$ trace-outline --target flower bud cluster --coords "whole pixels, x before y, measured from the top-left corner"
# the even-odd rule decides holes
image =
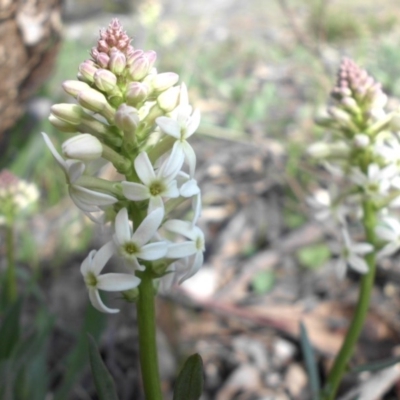
[[[349,59],[343,59],[339,70],[336,85],[331,93],[331,102],[325,113],[316,119],[317,124],[329,129],[329,135],[326,140],[311,145],[308,150],[308,154],[323,164],[334,176],[329,188],[319,191],[313,198],[309,199],[311,206],[317,209],[316,217],[321,220],[334,219],[341,236],[343,247],[342,256],[339,262],[339,275],[344,276],[347,265],[361,273],[366,273],[369,269],[363,257],[367,253],[380,249],[378,256],[388,255],[400,248],[400,228],[396,232],[396,247],[393,243],[394,234],[390,235],[395,226],[394,219],[390,214],[392,210],[400,205],[400,137],[394,123],[399,114],[385,112],[387,97],[383,92],[380,85],[366,72]],[[383,241],[384,245],[377,243],[352,243],[349,233],[349,224],[358,225],[363,217],[363,205],[367,200],[373,207],[375,212],[382,217],[376,232],[379,239]]]
[[[27,182],[19,178],[7,170],[2,170],[0,173],[0,225],[7,224],[12,224],[17,217],[27,213],[37,201],[39,197],[39,192],[35,184]]]
[[[172,72],[158,73],[154,66],[157,53],[133,48],[131,40],[123,30],[118,20],[114,19],[107,29],[101,31],[97,45],[91,49],[91,59],[83,62],[79,67],[78,81],[65,81],[62,88],[76,100],[76,104],[56,104],[51,109],[50,122],[62,132],[79,133],[62,144],[62,156],[58,153],[47,135],[43,134],[45,142],[65,175],[71,200],[89,217],[97,222],[106,222],[111,219],[114,225],[114,234],[110,241],[97,251],[93,250],[83,262],[81,269],[93,306],[101,311],[113,313],[119,311],[105,306],[99,295],[99,290],[122,292],[122,297],[130,301],[141,281],[140,277],[144,270],[157,280],[163,280],[162,285],[181,282],[196,273],[203,263],[204,235],[196,225],[201,211],[200,190],[195,179],[196,155],[187,140],[198,128],[201,114],[189,104],[187,89],[183,83],[177,86],[179,76]],[[102,269],[114,254],[125,260],[128,272],[101,274]],[[108,162],[124,177],[118,181],[111,181],[97,177],[97,171]],[[189,220],[171,219],[172,212],[185,200],[191,200],[192,211]]]

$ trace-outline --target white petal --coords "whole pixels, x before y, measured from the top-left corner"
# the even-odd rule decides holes
[[[157,125],[159,126],[162,132],[177,139],[181,139],[181,128],[178,122],[177,121],[167,117],[158,117],[156,120]]]
[[[393,242],[389,243],[380,250],[377,254],[377,256],[379,259],[385,257],[393,255],[400,247],[400,242]]]
[[[359,254],[362,255],[367,254],[373,251],[374,250],[374,246],[368,243],[356,243],[358,244],[353,244],[352,248],[351,246],[351,251],[355,253],[355,254]]]
[[[75,183],[83,173],[85,169],[85,165],[81,161],[71,160],[67,160],[66,162],[66,166],[69,183]]]
[[[96,276],[99,275],[106,264],[113,255],[115,251],[115,246],[113,241],[109,241],[98,250],[94,256],[92,264],[91,270]]]
[[[161,258],[165,256],[167,252],[168,247],[166,242],[156,242],[154,243],[150,243],[145,245],[141,248],[141,252],[139,258],[142,259],[151,261],[152,260],[156,260]]]
[[[141,246],[147,243],[154,235],[160,226],[162,221],[164,217],[164,209],[158,208],[153,211],[148,215],[146,217],[134,233],[132,237],[132,241],[139,244]]]
[[[134,201],[138,201],[145,200],[150,198],[150,191],[148,187],[142,184],[137,183],[133,182],[124,181],[121,183],[124,196],[129,199]]]
[[[200,216],[202,207],[201,197],[200,193],[192,199],[192,207],[194,211],[194,215],[192,221],[192,227],[196,224]]]
[[[104,305],[104,304],[100,297],[98,290],[93,288],[89,288],[89,298],[93,307],[97,309],[99,311],[106,313],[118,313],[120,309],[111,309]]]
[[[128,213],[126,208],[122,208],[118,213],[115,220],[115,236],[119,245],[123,245],[125,243],[130,241],[131,239],[131,230],[128,217]]]
[[[358,272],[363,274],[368,272],[368,266],[365,260],[364,259],[353,254],[351,254],[348,259],[348,262],[351,267]]]
[[[116,197],[103,193],[88,189],[82,186],[76,185],[69,185],[69,193],[71,197],[73,196],[78,199],[83,203],[88,205],[99,206],[105,206],[114,204],[119,201]]]
[[[180,194],[179,189],[178,189],[176,180],[173,180],[167,184],[167,188],[166,189],[162,194],[163,197],[168,198],[175,198],[179,197]]]
[[[200,122],[201,114],[200,116],[200,111],[197,109],[195,109],[191,117],[187,126],[185,138],[186,139],[193,135],[194,132],[198,129]]]
[[[189,104],[188,93],[187,89],[186,84],[182,82],[180,86],[180,92],[179,105],[182,106],[188,106]]]
[[[196,155],[193,149],[189,144],[189,143],[185,141],[180,143],[183,149],[184,154],[189,166],[189,173],[192,178],[193,178],[196,166]]]
[[[150,199],[148,207],[148,214],[149,214],[159,208],[161,208],[163,211],[164,209],[164,204],[162,199],[161,196],[154,196],[150,198]]]
[[[168,250],[166,256],[168,258],[181,258],[193,255],[197,252],[197,250],[194,242],[190,241],[185,242],[171,244],[168,246]]]
[[[77,207],[86,213],[95,212],[101,211],[98,206],[92,204],[87,202],[81,195],[81,193],[77,187],[75,186],[69,185],[68,187],[68,191],[71,199]]]
[[[178,173],[181,169],[184,161],[184,156],[183,152],[179,150],[177,151],[173,149],[169,158],[165,159],[157,173],[157,178],[162,178],[166,181],[169,181],[175,178]]]
[[[165,222],[164,227],[166,229],[170,231],[175,233],[180,234],[194,241],[195,241],[197,237],[197,233],[196,231],[190,222],[186,221],[178,220],[170,220]]]
[[[156,176],[152,165],[146,152],[141,152],[136,158],[134,162],[136,172],[138,176],[144,184],[148,186],[154,180]]]
[[[336,267],[336,271],[338,279],[342,280],[345,277],[347,269],[347,263],[344,259],[340,258],[337,263]]]
[[[141,280],[137,277],[131,274],[115,273],[109,273],[98,276],[98,281],[97,288],[106,291],[123,291],[132,289],[136,287],[140,284]]]
[[[88,272],[92,270],[92,266],[93,258],[96,253],[96,250],[91,250],[88,255],[84,260],[81,265],[80,270],[82,274],[84,277],[86,276]]]
[[[200,190],[195,179],[191,179],[186,182],[180,187],[180,195],[188,198],[193,196],[199,194]]]
[[[204,256],[202,252],[197,252],[195,255],[193,263],[189,271],[181,278],[180,277],[179,283],[181,283],[196,274],[202,265],[204,260]]]
[[[59,165],[63,170],[66,175],[68,175],[67,167],[65,161],[57,151],[52,143],[50,139],[46,133],[42,132],[42,135],[45,142],[47,146],[51,152],[53,156]]]
[[[385,241],[391,242],[397,239],[398,236],[393,230],[383,226],[377,226],[375,230],[376,235],[381,239]]]

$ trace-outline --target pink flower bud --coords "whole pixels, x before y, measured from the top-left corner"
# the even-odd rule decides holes
[[[158,96],[157,101],[158,104],[161,109],[166,112],[169,112],[175,109],[179,103],[180,89],[179,87],[172,87],[167,90],[163,92]]]
[[[96,60],[98,65],[102,68],[107,68],[110,58],[107,53],[101,52],[97,54]]]
[[[125,55],[121,52],[117,50],[117,51],[112,52],[110,57],[109,68],[114,74],[119,75],[124,71],[126,64],[126,59]]]
[[[115,123],[119,129],[123,131],[134,132],[136,129],[140,121],[137,109],[126,104],[121,104],[117,111],[115,115]]]
[[[177,83],[179,79],[179,75],[175,73],[171,72],[166,72],[168,73],[162,73],[155,75],[151,82],[151,87],[154,91],[159,92],[165,91],[166,90],[171,87],[176,83]]]
[[[112,91],[115,87],[117,83],[117,79],[115,75],[110,71],[105,69],[98,69],[94,75],[94,81],[96,86],[102,91],[107,92],[107,93]]]
[[[141,56],[134,61],[130,68],[130,74],[132,79],[136,81],[140,81],[142,79],[148,74],[149,70],[149,64],[148,59],[143,56]]]
[[[62,85],[65,92],[71,95],[76,98],[80,91],[83,90],[90,88],[90,87],[87,83],[79,81],[73,80],[66,80],[68,81],[64,81]]]
[[[141,57],[144,53],[143,50],[139,49],[136,49],[128,54],[127,61],[127,65],[131,66],[137,58]]]
[[[147,97],[149,93],[149,88],[147,84],[146,83],[138,82],[132,82],[128,85],[126,95],[126,101],[128,105],[132,105],[134,106],[144,101]]]
[[[97,68],[93,61],[89,60],[84,61],[86,62],[81,63],[79,67],[79,71],[84,81],[92,83],[94,82],[94,75],[97,70]]]
[[[151,50],[150,51],[146,51],[144,54],[145,58],[148,60],[149,66],[149,71],[152,67],[153,68],[155,62],[157,58],[157,55],[155,51]]]
[[[58,118],[68,123],[73,125],[77,125],[81,122],[84,111],[80,105],[74,104],[63,103],[59,104],[56,104],[51,107],[51,113]]]
[[[95,136],[85,133],[80,135],[72,137],[63,143],[62,147],[62,151],[65,157],[79,160],[84,161],[89,161],[97,159],[101,157],[103,150],[102,144]]]

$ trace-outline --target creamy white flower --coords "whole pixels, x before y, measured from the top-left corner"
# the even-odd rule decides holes
[[[169,244],[166,256],[167,258],[178,259],[189,257],[188,261],[189,265],[186,272],[180,277],[179,282],[180,283],[194,275],[199,269],[203,263],[204,259],[205,243],[204,235],[200,228],[193,226],[191,222],[179,220],[169,220],[162,226],[167,230],[174,233],[179,234],[191,240],[179,243],[173,243]]]
[[[79,184],[79,179],[83,174],[85,170],[85,165],[83,162],[76,160],[64,160],[54,147],[48,136],[44,133],[42,133],[44,139],[47,146],[58,164],[65,174],[68,187],[68,191],[71,198],[75,205],[83,211],[89,218],[93,219],[89,213],[101,211],[101,207],[108,206],[114,204],[118,201],[116,197],[108,194],[95,191],[87,188]]]
[[[179,192],[175,178],[183,163],[183,155],[179,155],[165,159],[159,168],[155,171],[146,152],[141,152],[136,158],[134,162],[136,172],[142,183],[123,181],[122,184],[123,194],[129,199],[135,201],[149,200],[148,213],[158,208],[164,208],[163,198],[175,198],[179,196]]]
[[[116,313],[120,310],[108,308],[103,302],[99,294],[99,290],[110,291],[116,291],[118,292],[132,289],[138,286],[141,280],[137,277],[131,274],[117,273],[109,273],[101,275],[100,274],[106,264],[114,253],[115,249],[114,243],[110,241],[97,251],[93,249],[82,263],[80,269],[87,287],[91,304],[99,311],[107,313]]]
[[[340,257],[337,263],[337,274],[340,279],[344,278],[348,266],[349,266],[356,271],[363,274],[368,272],[368,266],[363,256],[366,254],[371,253],[374,249],[373,245],[366,243],[353,243],[350,238],[347,230],[343,229],[341,231],[342,233],[343,245]]]
[[[62,151],[65,157],[82,161],[84,162],[87,161],[95,160],[101,157],[103,150],[102,144],[97,137],[87,133],[72,137],[62,144]]]
[[[391,181],[396,174],[396,167],[393,165],[389,165],[381,170],[377,164],[369,164],[367,174],[363,173],[359,168],[353,168],[353,169],[350,175],[350,179],[353,183],[362,188],[367,195],[371,197],[376,197],[385,196],[388,192],[391,185]]]
[[[164,216],[164,210],[159,208],[149,213],[136,230],[132,232],[126,208],[122,208],[117,214],[115,222],[115,234],[113,238],[119,254],[130,263],[133,265],[134,269],[142,270],[146,269],[140,265],[138,259],[147,260],[157,260],[165,256],[167,252],[167,242],[160,241],[149,243],[156,235],[157,231],[161,224]]]
[[[375,230],[377,236],[384,241],[388,242],[377,254],[378,258],[389,256],[393,254],[400,249],[400,224],[398,220],[394,218],[388,217],[382,220],[382,223],[377,226]]]
[[[175,118],[171,118],[162,116],[156,119],[156,122],[162,132],[177,139],[172,150],[171,158],[177,157],[177,155],[183,155],[188,163],[190,175],[193,178],[196,165],[196,156],[194,151],[187,141],[188,138],[197,130],[200,123],[200,113],[197,109],[192,112],[192,107],[188,104],[187,95],[184,95],[186,88],[182,84],[181,93],[180,105],[174,110]]]

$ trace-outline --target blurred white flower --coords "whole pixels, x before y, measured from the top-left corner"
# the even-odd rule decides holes
[[[378,258],[389,256],[395,253],[400,247],[400,224],[398,220],[394,218],[388,217],[383,219],[381,224],[378,225],[375,230],[377,236],[384,241],[388,242],[377,254]]]

